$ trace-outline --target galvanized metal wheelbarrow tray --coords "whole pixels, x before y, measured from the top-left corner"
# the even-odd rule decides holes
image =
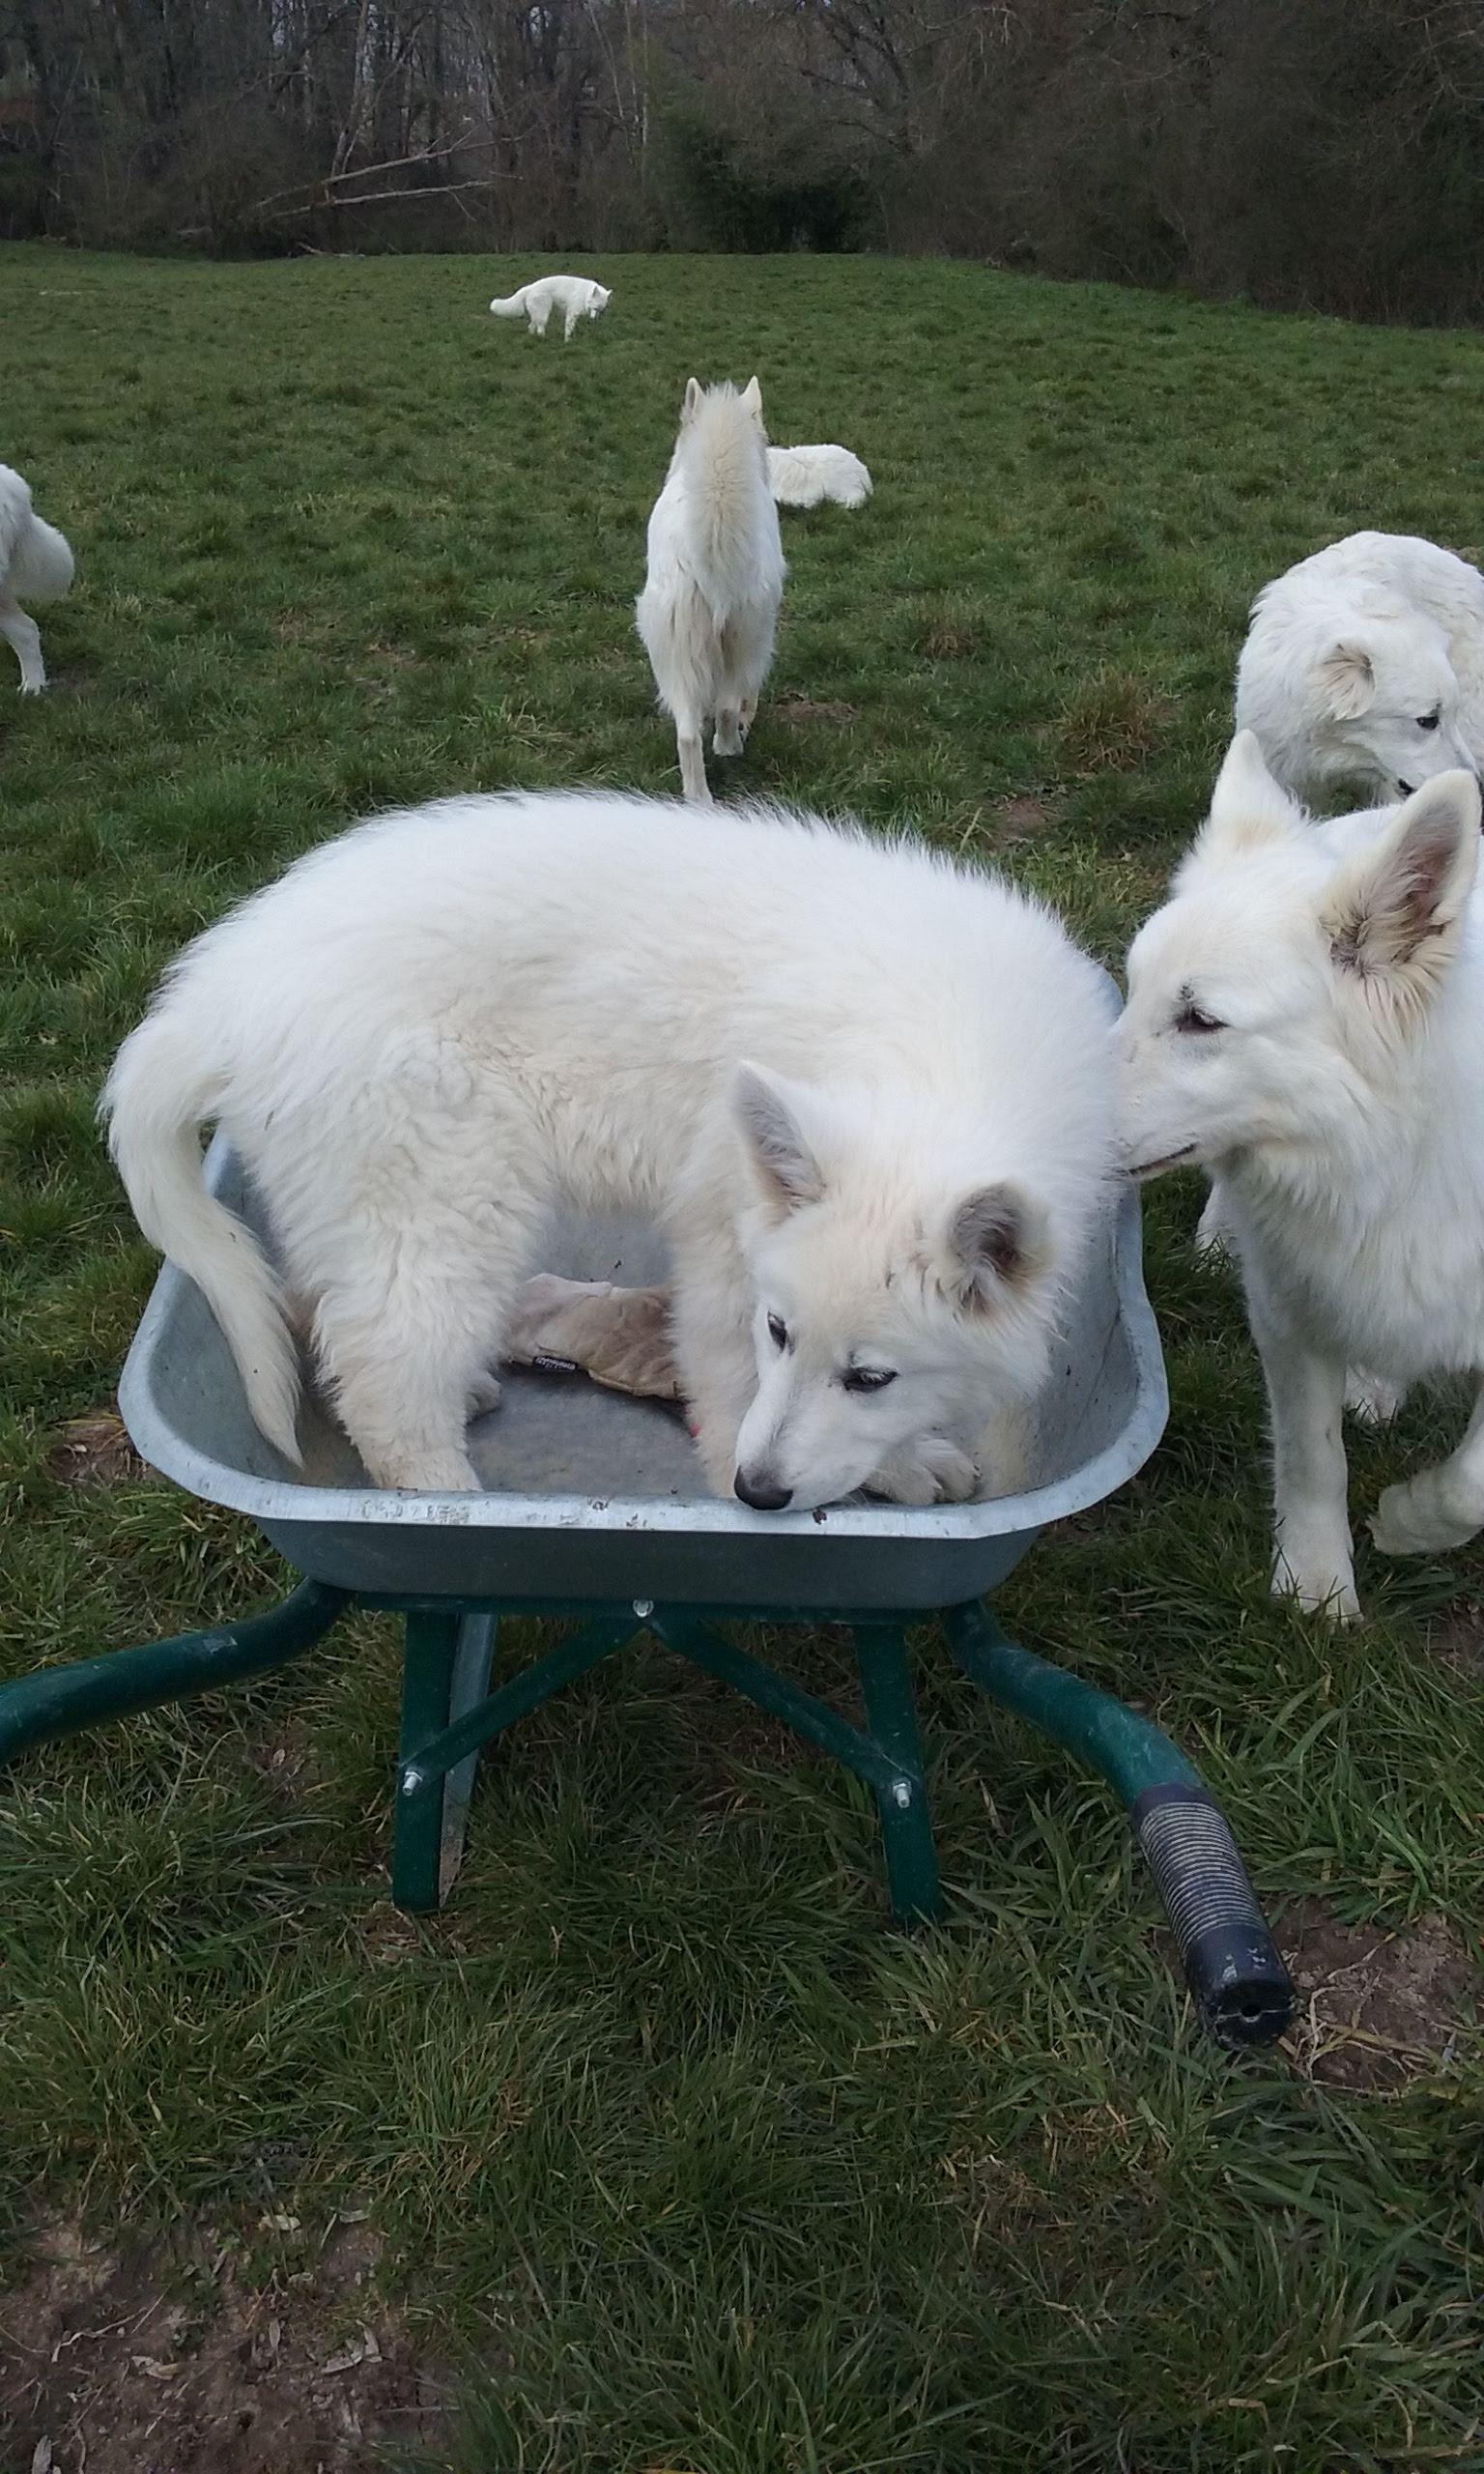
[[[704,1492],[690,1437],[668,1411],[570,1379],[509,1371],[501,1408],[473,1428],[470,1448],[486,1491],[446,1497],[371,1489],[344,1434],[311,1398],[300,1419],[303,1468],[285,1465],[251,1422],[226,1344],[198,1291],[174,1266],[162,1269],[124,1368],[119,1402],[140,1453],[192,1494],[249,1515],[305,1580],[286,1602],[265,1614],[33,1676],[0,1690],[0,1759],[80,1726],[262,1672],[308,1651],[351,1602],[404,1614],[406,1645],[393,1864],[393,1896],[411,1911],[437,1907],[456,1872],[479,1748],[643,1627],[771,1712],[864,1777],[877,1797],[894,1911],[902,1922],[936,1915],[942,1903],[904,1630],[937,1614],[958,1663],[976,1683],[1092,1763],[1123,1798],[1163,1897],[1202,2015],[1229,2042],[1262,2043],[1283,2032],[1294,1998],[1225,1822],[1193,1768],[1162,1733],[1120,1703],[1005,1639],[985,1603],[1046,1527],[1098,1504],[1138,1470],[1162,1433],[1168,1400],[1156,1330],[1141,1279],[1138,1201],[1130,1192],[1111,1209],[1034,1424],[1030,1484],[997,1500],[920,1511],[862,1501],[805,1514],[758,1514]],[[726,1619],[848,1623],[856,1638],[867,1726],[862,1728],[750,1654],[717,1627]],[[665,1277],[659,1240],[634,1223],[558,1223],[541,1253],[545,1269],[639,1284]],[[489,1688],[499,1615],[578,1617],[579,1629],[522,1674]],[[206,1164],[214,1190],[262,1228],[262,1214],[219,1138]]]

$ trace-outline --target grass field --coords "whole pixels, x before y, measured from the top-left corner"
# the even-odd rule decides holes
[[[1361,1554],[1366,1629],[1340,1639],[1267,1600],[1259,1387],[1232,1284],[1191,1259],[1191,1181],[1151,1196],[1148,1257],[1174,1393],[1167,1439],[1136,1484],[1036,1551],[1004,1602],[1019,1636],[1143,1706],[1190,1748],[1230,1813],[1261,1891],[1320,1989],[1291,2050],[1239,2064],[1204,2043],[1171,1976],[1154,1895],[1108,1795],[922,1654],[950,1920],[913,1941],[885,1932],[870,1799],[715,1687],[642,1647],[527,1722],[484,1780],[456,1902],[424,1930],[395,1916],[385,1884],[397,1657],[389,1625],[363,1618],[297,1673],[28,1758],[0,1799],[0,2326],[15,2468],[49,2435],[58,2474],[80,2474],[79,2344],[49,2359],[55,2285],[156,2309],[91,2431],[91,2473],[307,2474],[406,2444],[466,2474],[963,2474],[972,2469],[1358,2469],[1484,2465],[1480,2054],[1468,2021],[1484,1889],[1484,1557],[1423,1571]],[[106,1406],[155,1265],[128,1222],[91,1118],[104,1063],[180,941],[359,810],[463,788],[591,781],[671,790],[674,756],[631,625],[644,530],[685,377],[761,374],[774,437],[844,440],[875,473],[870,506],[785,519],[792,568],[776,673],[746,760],[719,784],[903,820],[1053,894],[1110,962],[1152,899],[1210,784],[1250,592],[1294,557],[1361,523],[1426,532],[1477,557],[1484,338],[1363,331],[931,263],[615,260],[612,312],[563,349],[483,315],[522,271],[478,259],[170,265],[0,250],[9,422],[0,446],[78,549],[76,593],[42,622],[54,690],[23,705],[0,647],[6,1555],[0,1675],[267,1603],[283,1575],[253,1532],[135,1470],[78,1486],[62,1430]],[[226,2330],[284,2363],[278,2436],[220,2418],[198,2449],[186,2409]],[[439,2417],[323,2355],[368,2323],[387,2363],[453,2373],[459,2409]],[[1427,1439],[1429,1409],[1352,1452],[1363,1501]],[[828,1634],[793,1650],[816,1686],[839,1680],[842,1645]],[[141,2399],[179,2417],[169,2458],[152,2455]]]

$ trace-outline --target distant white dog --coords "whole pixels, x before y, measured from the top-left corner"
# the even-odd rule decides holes
[[[760,389],[756,375],[741,395],[728,383],[705,389],[692,377],[685,392],[680,428],[667,478],[648,522],[646,582],[637,603],[637,625],[650,661],[661,705],[674,719],[683,791],[688,800],[710,803],[700,734],[714,719],[713,749],[717,756],[741,755],[772,659],[777,619],[786,570],[768,473]]]
[[[1044,907],[926,849],[774,813],[724,814],[701,835],[679,803],[597,793],[459,798],[368,823],[313,852],[187,948],[116,1061],[104,1098],[114,1152],[141,1227],[201,1287],[231,1345],[257,1424],[292,1460],[299,1375],[289,1318],[306,1327],[340,1414],[375,1483],[435,1490],[475,1487],[464,1425],[499,1398],[490,1373],[554,1202],[638,1209],[659,1220],[671,1239],[675,1357],[711,1482],[758,1510],[817,1507],[864,1485],[911,1505],[971,1495],[985,1431],[1041,1387],[1053,1331],[1107,1190],[1112,1137],[1113,1028],[1100,976]],[[213,1116],[226,1129],[263,1198],[284,1260],[282,1286],[243,1225],[204,1188],[196,1127]]]
[[[63,596],[71,586],[74,571],[72,551],[61,532],[34,513],[29,486],[16,471],[0,464],[0,635],[13,647],[20,666],[20,693],[27,696],[42,692],[46,682],[39,627],[20,605],[21,599],[43,604]]]
[[[1221,1222],[1240,1262],[1271,1408],[1276,1518],[1275,1588],[1348,1619],[1356,1615],[1340,1407],[1347,1364],[1363,1364],[1398,1386],[1455,1372],[1484,1383],[1484,893],[1475,889],[1481,800],[1474,776],[1459,770],[1436,777],[1401,805],[1315,824],[1270,777],[1252,734],[1236,738],[1215,788],[1209,822],[1176,877],[1172,899],[1143,929],[1130,949],[1121,1067],[1121,1129],[1132,1172],[1145,1178],[1185,1162],[1213,1169]],[[1371,1530],[1386,1553],[1446,1552],[1484,1527],[1484,1389],[1452,1457],[1384,1491]]]
[[[871,475],[862,460],[837,444],[768,447],[768,469],[773,497],[778,503],[798,507],[811,507],[828,500],[850,508],[859,507],[872,493]]]
[[[1383,800],[1404,796],[1441,771],[1484,765],[1484,574],[1447,551],[1419,538],[1368,532],[1347,537],[1294,566],[1258,594],[1237,675],[1236,727],[1254,730],[1275,777],[1301,798],[1321,803],[1347,784]]]
[[[563,312],[563,340],[569,340],[577,324],[585,318],[595,319],[608,307],[613,291],[591,279],[560,274],[537,278],[506,298],[496,298],[490,302],[490,312],[499,318],[527,317],[530,331],[543,335],[554,309]]]

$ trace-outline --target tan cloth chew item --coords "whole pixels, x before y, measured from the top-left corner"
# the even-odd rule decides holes
[[[545,1274],[528,1280],[517,1302],[505,1344],[504,1359],[517,1366],[555,1360],[573,1364],[599,1385],[637,1395],[677,1402],[681,1396],[671,1353],[668,1315],[668,1291],[663,1287],[628,1289],[604,1282],[582,1282]]]

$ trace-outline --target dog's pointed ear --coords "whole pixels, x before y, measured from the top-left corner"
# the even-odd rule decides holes
[[[1371,705],[1377,692],[1374,663],[1363,646],[1353,640],[1341,640],[1334,643],[1315,666],[1314,677],[1331,719],[1352,720],[1359,717]]]
[[[762,414],[762,396],[758,378],[755,373],[743,392],[742,400],[745,407],[760,420]]]
[[[1274,779],[1266,762],[1257,735],[1249,730],[1239,733],[1232,742],[1213,788],[1208,820],[1197,845],[1203,855],[1228,855],[1286,837],[1304,820],[1304,813]]]
[[[739,1066],[733,1092],[733,1108],[748,1158],[765,1204],[779,1220],[802,1205],[818,1201],[824,1193],[824,1176],[802,1118],[809,1095],[802,1087],[751,1063]]]
[[[1049,1259],[1050,1221],[1045,1208],[1019,1184],[1007,1180],[981,1186],[964,1194],[951,1210],[946,1230],[953,1287],[965,1304],[988,1309],[1044,1270]]]
[[[1458,770],[1435,776],[1402,805],[1380,844],[1343,867],[1330,889],[1323,916],[1334,966],[1374,992],[1423,1002],[1441,981],[1456,944],[1457,925],[1475,880],[1479,851],[1481,804],[1479,784],[1470,772]]]
[[[698,379],[693,375],[688,381],[682,404],[682,421],[688,422],[694,419],[703,399],[703,390]]]

